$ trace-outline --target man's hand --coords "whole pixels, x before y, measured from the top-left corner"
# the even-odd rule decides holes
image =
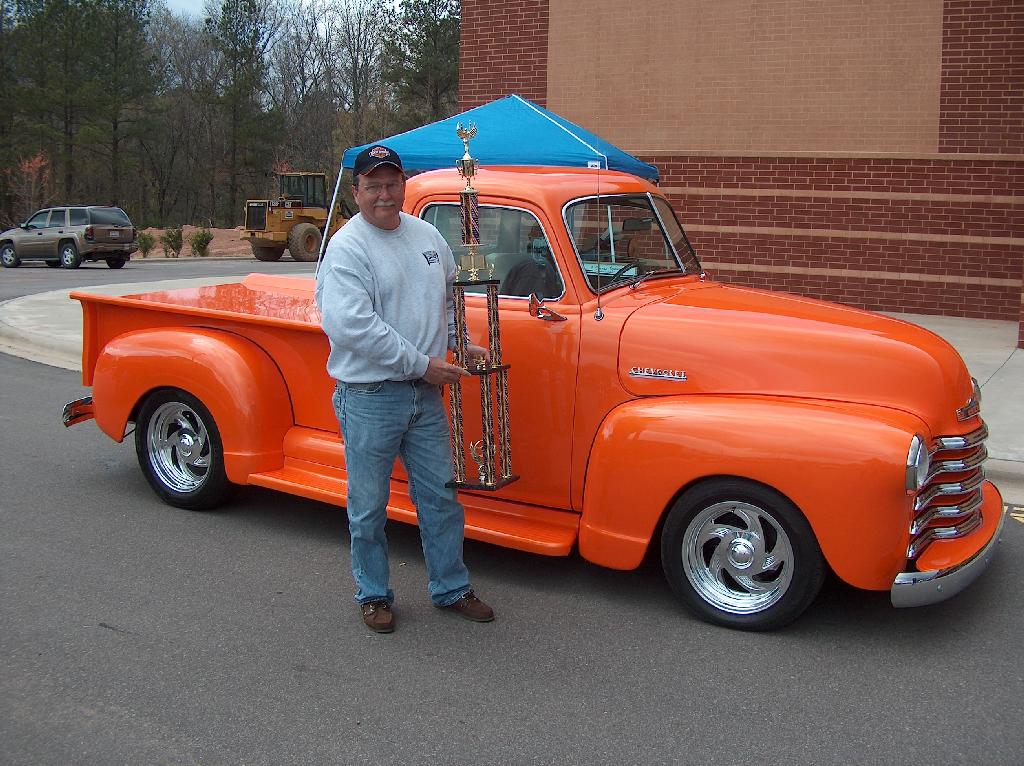
[[[490,361],[488,349],[472,344],[467,344],[466,351],[467,363],[474,366],[481,366],[481,359],[484,365]]]
[[[427,368],[423,375],[423,379],[434,385],[444,385],[457,382],[461,377],[471,375],[468,371],[461,367],[449,363],[442,358],[438,357],[430,357]]]

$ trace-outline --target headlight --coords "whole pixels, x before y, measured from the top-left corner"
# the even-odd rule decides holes
[[[906,463],[906,489],[908,493],[913,493],[921,489],[928,477],[930,466],[930,456],[924,438],[916,434],[911,440]]]

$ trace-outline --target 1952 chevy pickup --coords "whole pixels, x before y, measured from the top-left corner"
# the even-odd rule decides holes
[[[777,628],[797,618],[813,602],[828,569],[857,588],[889,592],[895,606],[923,605],[953,596],[974,580],[990,560],[1004,520],[1000,493],[984,476],[986,427],[980,416],[980,390],[953,347],[922,328],[876,314],[801,297],[719,284],[707,276],[668,202],[656,186],[621,172],[562,168],[483,168],[478,172],[481,242],[489,277],[498,280],[501,342],[509,373],[512,454],[519,480],[495,492],[463,491],[467,537],[545,555],[578,554],[590,562],[617,569],[635,569],[654,545],[671,590],[699,618],[750,631]],[[329,345],[320,327],[311,279],[252,275],[238,283],[117,297],[73,293],[84,311],[83,380],[93,394],[64,408],[65,425],[92,418],[109,437],[121,442],[132,429],[141,468],[156,493],[171,505],[198,510],[218,506],[236,484],[259,485],[334,504],[345,503],[344,447],[331,404],[333,383],[324,371]],[[442,169],[408,179],[405,210],[436,224],[461,258],[459,176]],[[401,464],[395,464],[389,518],[417,523]],[[472,291],[465,298],[472,342],[483,343],[485,299]],[[479,420],[479,403],[465,405],[468,439]]]

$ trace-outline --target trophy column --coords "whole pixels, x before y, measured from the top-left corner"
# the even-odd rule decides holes
[[[451,384],[450,399],[454,472],[454,480],[448,485],[463,489],[496,490],[518,479],[512,472],[509,418],[508,383],[508,365],[503,363],[498,308],[498,280],[480,277],[489,272],[479,253],[480,237],[478,192],[471,186],[478,164],[469,154],[469,142],[477,133],[476,127],[471,124],[465,128],[459,123],[456,131],[465,148],[464,155],[456,165],[467,186],[460,192],[463,243],[468,249],[468,264],[459,264],[458,278],[454,284],[454,296],[456,347],[454,354],[456,362],[478,378],[481,401],[481,438],[467,445],[470,456],[477,466],[476,475],[467,478],[462,381]],[[466,287],[484,286],[486,290],[489,361],[480,360],[472,366],[467,365]]]

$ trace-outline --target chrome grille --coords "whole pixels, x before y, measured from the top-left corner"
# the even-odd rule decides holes
[[[931,465],[927,481],[915,496],[910,527],[910,542],[907,554],[908,560],[916,559],[932,541],[963,537],[974,531],[981,525],[982,489],[985,477],[983,467],[987,454],[984,442],[988,435],[988,428],[983,423],[974,432],[961,436],[946,436],[937,438],[930,453]]]

